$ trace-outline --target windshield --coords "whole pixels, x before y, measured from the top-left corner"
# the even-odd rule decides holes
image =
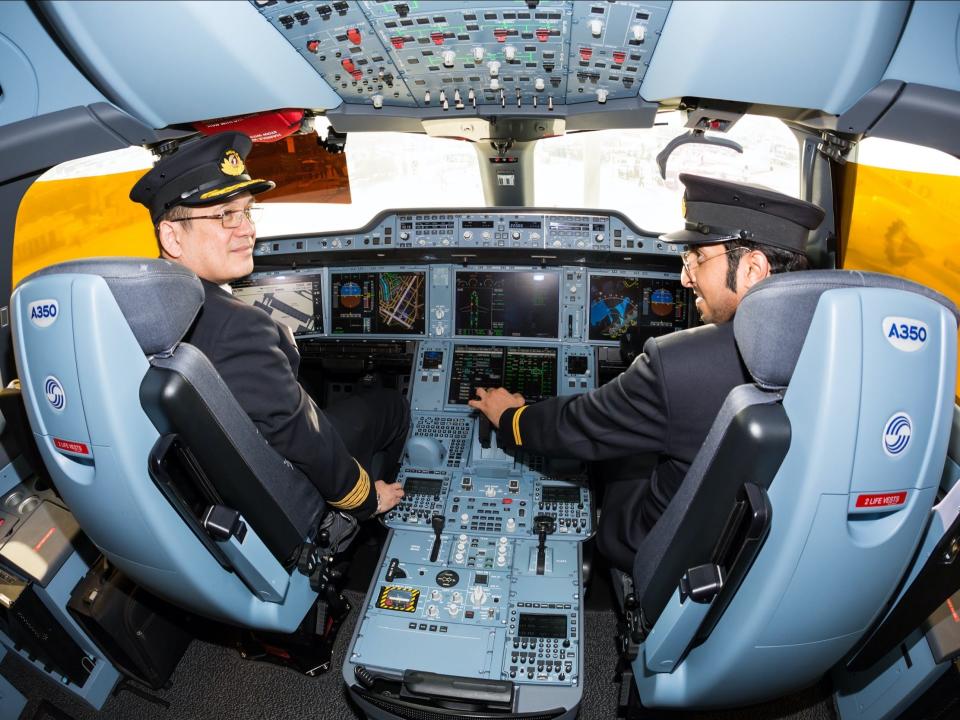
[[[744,116],[726,133],[716,135],[736,141],[744,147],[742,155],[731,149],[699,144],[680,145],[668,158],[666,180],[660,177],[655,157],[671,139],[686,131],[680,112],[660,113],[654,128],[638,130],[612,130],[578,133],[539,141],[535,153],[535,201],[538,206],[611,209],[623,212],[639,227],[655,233],[682,227],[681,199],[684,191],[677,175],[684,172],[762,185],[795,197],[799,195],[799,143],[787,126],[777,119],[757,116]]]

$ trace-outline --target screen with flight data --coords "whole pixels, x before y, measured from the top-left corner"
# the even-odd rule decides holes
[[[589,285],[589,340],[616,341],[631,327],[638,327],[650,330],[652,335],[688,327],[689,292],[677,279],[633,277],[617,275],[591,274]]]
[[[464,405],[475,396],[477,387],[505,387],[511,392],[520,392],[528,402],[534,402],[557,395],[557,348],[552,348],[458,345],[454,347],[453,363],[447,404]]]
[[[456,273],[455,318],[455,335],[463,336],[557,338],[559,314],[559,273],[544,271],[520,271],[514,272],[498,271],[461,271]]]
[[[423,270],[402,272],[331,272],[331,334],[404,334],[425,335],[426,274]]]
[[[280,276],[253,278],[232,283],[233,296],[265,311],[276,321],[287,326],[298,336],[323,332],[322,295],[321,274],[312,275]]]

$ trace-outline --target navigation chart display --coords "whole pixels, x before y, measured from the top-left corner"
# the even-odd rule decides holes
[[[425,335],[426,275],[424,271],[406,272],[331,272],[331,334],[406,334]]]
[[[679,280],[655,278],[631,277],[616,275],[591,275],[589,286],[589,339],[616,341],[631,327],[640,327],[652,330],[652,335],[688,327],[689,291],[680,284]]]
[[[266,312],[276,321],[287,326],[298,336],[323,332],[321,274],[290,277],[279,276],[256,278],[232,283],[232,290],[235,297]]]
[[[540,271],[494,272],[462,272],[456,273],[455,318],[455,334],[462,336],[557,338],[559,315],[559,273]]]
[[[464,405],[475,396],[477,387],[505,387],[511,392],[520,392],[528,402],[534,402],[557,395],[557,348],[552,348],[455,345],[448,399],[448,405]]]

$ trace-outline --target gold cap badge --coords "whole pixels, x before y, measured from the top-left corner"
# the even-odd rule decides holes
[[[231,176],[239,176],[245,172],[245,168],[243,160],[237,151],[231,149],[226,151],[220,166],[221,171],[225,174]]]

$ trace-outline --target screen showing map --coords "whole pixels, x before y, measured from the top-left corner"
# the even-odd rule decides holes
[[[331,334],[404,334],[421,335],[425,334],[426,276],[425,271],[384,272],[331,272]]]
[[[455,334],[465,336],[557,338],[559,315],[559,276],[556,272],[534,271],[483,271],[473,272],[461,271],[456,274],[455,316],[456,320]]]
[[[688,327],[689,291],[675,279],[635,277],[597,274],[590,276],[589,291],[589,340],[618,341],[629,328],[636,327],[644,328],[652,336]]]
[[[265,311],[276,321],[289,327],[296,336],[323,333],[321,274],[312,275],[294,275],[267,277],[256,277],[232,283],[233,296]]]

